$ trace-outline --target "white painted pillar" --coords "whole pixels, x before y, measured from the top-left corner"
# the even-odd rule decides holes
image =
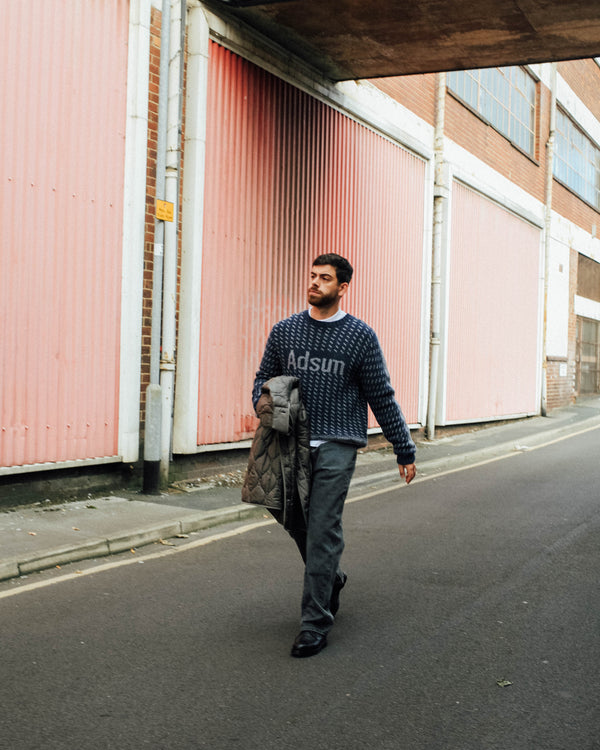
[[[182,215],[180,305],[178,340],[178,357],[176,379],[176,393],[174,409],[173,451],[180,454],[193,453],[197,450],[201,291],[202,273],[202,252],[207,102],[207,87],[209,36],[209,27],[202,7],[188,7],[188,47],[186,109]]]
[[[139,456],[142,313],[146,192],[150,29],[151,0],[130,0],[129,39],[127,83],[127,104],[125,148],[121,317],[119,423],[119,454],[124,462],[136,462]]]

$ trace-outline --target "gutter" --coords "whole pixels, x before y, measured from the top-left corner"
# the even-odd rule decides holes
[[[165,246],[163,286],[162,342],[160,366],[160,383],[162,391],[162,419],[160,449],[160,480],[167,483],[172,452],[172,434],[176,353],[177,272],[178,266],[178,242],[179,198],[183,91],[186,0],[173,0],[171,7],[169,79],[165,191],[166,200],[173,205],[173,220],[165,224]]]
[[[159,493],[162,423],[162,390],[160,384],[160,362],[162,319],[162,301],[165,222],[155,217],[154,236],[151,327],[150,382],[146,390],[145,432],[144,437],[143,493],[154,494]],[[165,187],[167,124],[169,85],[170,7],[170,0],[163,0],[162,5],[158,111],[155,192],[156,201],[166,200]]]
[[[448,171],[444,158],[444,129],[446,86],[446,73],[438,73],[435,80],[436,90],[436,100],[434,134],[434,193],[432,255],[430,353],[429,391],[426,427],[426,435],[429,440],[433,440],[435,436],[440,351],[441,339],[440,329],[441,323],[441,263],[444,221],[449,194]]]
[[[546,174],[545,197],[545,210],[543,240],[544,246],[544,276],[543,309],[542,377],[541,386],[541,416],[548,416],[547,395],[547,364],[548,312],[549,269],[550,255],[550,245],[552,222],[553,170],[556,124],[556,87],[557,65],[554,61],[551,65],[551,95],[549,136],[546,145]]]

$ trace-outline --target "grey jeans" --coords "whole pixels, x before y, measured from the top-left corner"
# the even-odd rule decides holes
[[[305,563],[304,586],[303,591],[301,629],[325,634],[332,628],[334,618],[330,611],[330,602],[336,574],[342,577],[339,565],[344,547],[342,516],[344,504],[355,466],[357,450],[356,446],[331,441],[311,449],[312,479],[309,506],[304,528],[290,530]]]

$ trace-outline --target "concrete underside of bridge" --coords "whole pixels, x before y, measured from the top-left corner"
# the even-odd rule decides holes
[[[375,0],[207,0],[206,5],[259,31],[333,80],[358,79],[595,57],[600,55],[600,0]]]

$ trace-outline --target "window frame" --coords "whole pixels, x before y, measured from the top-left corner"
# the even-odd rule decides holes
[[[553,166],[553,178],[578,197],[597,211],[600,211],[600,147],[578,124],[566,111],[563,107],[557,105]],[[576,158],[565,158],[559,151],[562,143],[566,143],[566,148],[570,157],[577,151]],[[561,117],[568,126],[565,130],[561,126]],[[589,153],[593,158],[588,158]],[[582,168],[578,169],[580,163]],[[578,187],[583,184],[583,188]]]
[[[539,114],[538,79],[522,65],[457,71],[452,71],[447,74],[447,91],[506,139],[516,148],[532,160],[537,161],[537,133]],[[462,88],[453,83],[453,76],[464,75]],[[531,82],[530,92],[523,90],[522,80]],[[519,136],[524,130],[527,134],[527,146]],[[530,123],[526,123],[526,115],[529,115]]]

